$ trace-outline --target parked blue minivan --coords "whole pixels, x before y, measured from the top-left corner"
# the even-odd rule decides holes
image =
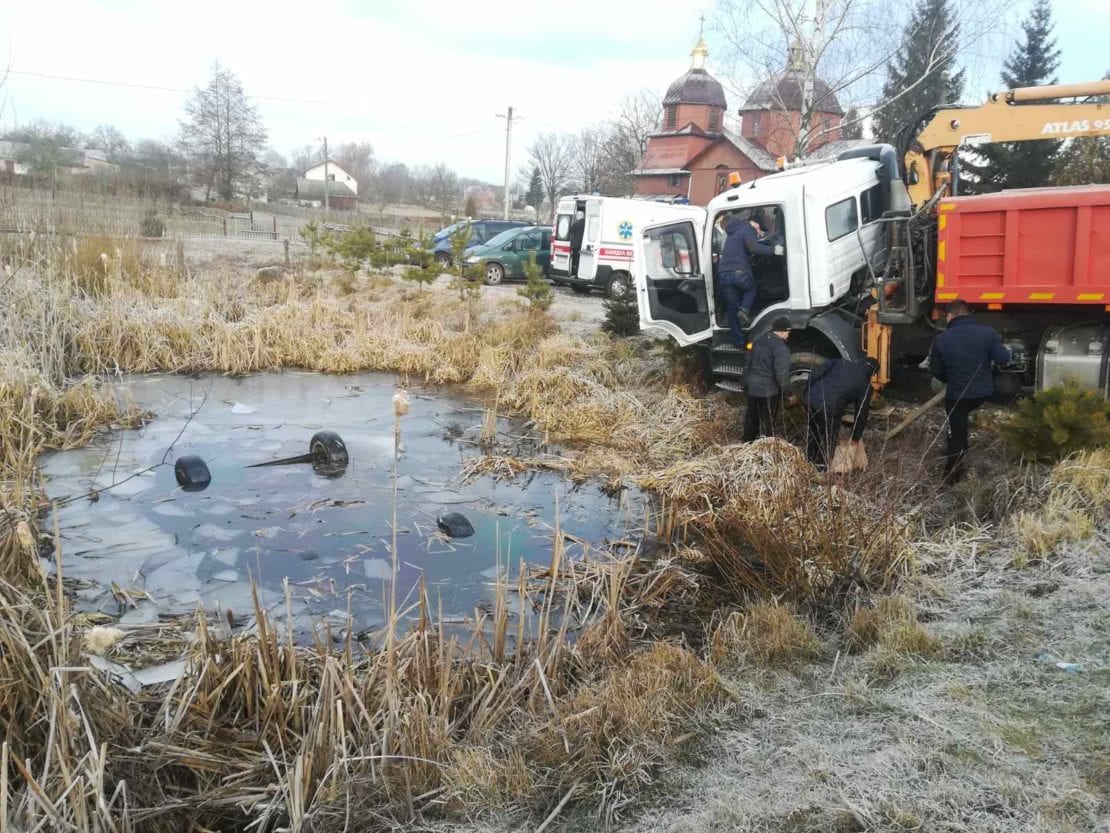
[[[530,224],[518,221],[499,220],[464,220],[449,226],[434,234],[430,250],[438,263],[442,266],[449,266],[452,261],[451,237],[456,231],[469,225],[472,231],[469,247],[474,247],[482,245],[500,233],[509,229],[525,226]]]

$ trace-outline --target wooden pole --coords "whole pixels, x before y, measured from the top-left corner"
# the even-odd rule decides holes
[[[927,402],[920,406],[897,426],[886,433],[885,440],[891,440],[903,431],[903,430],[922,416],[929,410],[941,402],[945,397],[946,393],[946,389],[942,389]]]

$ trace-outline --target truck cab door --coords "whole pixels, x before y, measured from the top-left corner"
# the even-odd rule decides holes
[[[586,202],[584,229],[582,247],[580,254],[577,278],[584,280],[593,280],[596,274],[598,256],[601,243],[601,222],[602,204],[601,200],[591,199]]]
[[[674,338],[681,345],[690,345],[712,337],[712,322],[706,276],[703,270],[710,265],[700,263],[695,225],[691,219],[675,222],[651,225],[645,228],[639,240],[641,269],[634,269],[641,328],[662,331]]]

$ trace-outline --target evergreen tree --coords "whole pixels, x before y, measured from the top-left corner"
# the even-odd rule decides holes
[[[544,190],[542,177],[539,167],[533,167],[530,182],[526,196],[527,204],[535,208],[538,214],[541,208],[544,197]]]
[[[965,189],[978,193],[994,192],[1007,188],[1041,187],[1051,183],[1057,155],[1060,151],[1062,140],[1047,139],[1021,142],[1003,142],[984,145],[975,149],[974,154],[981,161],[965,161],[962,169],[970,175]],[[1057,83],[1055,72],[1059,64],[1060,51],[1056,48],[1049,0],[1036,0],[1028,18],[1021,23],[1024,35],[1004,64],[1000,79],[1006,89]]]
[[[1052,184],[1063,185],[1104,184],[1110,183],[1110,137],[1085,137],[1070,139],[1067,144],[1056,156],[1052,180]]]
[[[898,145],[901,131],[925,114],[930,108],[958,101],[963,92],[964,74],[955,67],[956,44],[960,41],[959,25],[948,0],[919,0],[904,33],[901,47],[887,67],[887,78],[873,127],[875,140]]]
[[[846,112],[842,123],[841,140],[858,140],[863,138],[863,126],[858,108],[852,106]]]
[[[639,311],[634,292],[628,291],[622,295],[604,300],[605,317],[601,325],[601,330],[617,337],[625,337],[637,335],[640,331]]]

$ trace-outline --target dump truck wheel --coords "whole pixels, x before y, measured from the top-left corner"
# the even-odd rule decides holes
[[[349,461],[348,450],[343,440],[335,432],[327,431],[320,431],[313,435],[310,441],[310,452],[314,462],[332,465],[346,465]]]
[[[208,486],[211,481],[210,471],[205,462],[201,457],[194,455],[187,455],[177,459],[174,466],[175,477],[179,485],[187,489],[200,490]]]

